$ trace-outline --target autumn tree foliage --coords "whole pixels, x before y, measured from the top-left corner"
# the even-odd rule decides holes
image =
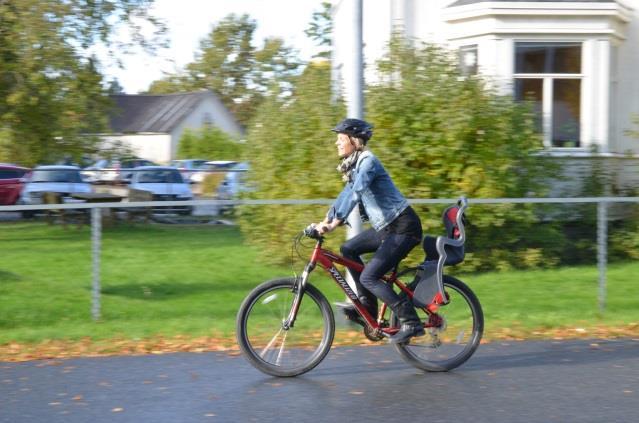
[[[287,89],[300,64],[293,49],[287,46],[281,38],[271,37],[264,39],[261,45],[254,46],[254,34],[258,23],[247,15],[240,16],[231,14],[215,25],[207,36],[201,40],[199,50],[194,61],[186,65],[183,71],[167,75],[150,86],[149,93],[159,94],[209,89],[216,93],[240,123],[247,125],[257,109],[274,85],[281,89]]]
[[[98,43],[114,52],[127,47],[115,40],[114,31],[128,28],[131,32],[131,43],[151,48],[156,45],[154,37],[164,29],[147,14],[152,0],[107,0],[96,2],[80,0],[55,1],[51,0],[2,0],[0,4],[0,160],[32,165],[70,155],[76,158],[95,149],[96,137],[86,135],[103,132],[107,124],[107,113],[111,106],[104,85],[99,63],[92,48]],[[150,37],[141,36],[140,22],[148,22],[159,31]]]

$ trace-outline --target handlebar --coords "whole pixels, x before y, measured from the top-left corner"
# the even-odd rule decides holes
[[[316,226],[315,224],[310,224],[303,230],[303,234],[308,237],[319,241],[323,241],[324,237],[317,231]]]

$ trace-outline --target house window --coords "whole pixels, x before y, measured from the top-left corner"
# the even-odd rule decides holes
[[[559,148],[573,148],[581,146],[580,137],[581,79],[582,81],[581,67],[582,47],[581,43],[516,42],[515,47],[515,58],[514,93],[516,101],[527,100],[532,101],[538,116],[538,129],[543,133],[545,144],[550,147]]]
[[[475,75],[477,74],[478,58],[478,52],[477,45],[476,44],[472,45],[461,46],[459,49],[459,65],[461,74],[465,76]]]

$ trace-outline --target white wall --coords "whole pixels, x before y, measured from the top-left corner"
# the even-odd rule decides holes
[[[446,23],[441,19],[441,9],[455,0],[363,0],[363,24],[364,58],[365,68],[364,77],[367,83],[373,83],[377,81],[376,64],[384,55],[393,30],[401,28],[407,38],[416,38],[424,41],[444,43],[446,39],[445,32]],[[332,61],[334,89],[340,91],[344,98],[348,98],[349,83],[343,82],[352,74],[351,60],[353,49],[352,38],[352,16],[354,4],[354,0],[332,0],[334,21],[333,36],[334,40]]]
[[[235,121],[223,104],[218,100],[212,96],[202,100],[192,112],[174,129],[170,135],[171,139],[171,159],[176,157],[179,141],[185,129],[198,130],[204,126],[206,122],[206,115],[208,114],[210,119],[209,123],[234,137],[239,139],[242,134],[242,129]]]
[[[625,4],[634,8],[631,22],[627,25],[626,38],[619,46],[617,52],[617,63],[612,66],[618,68],[618,80],[615,89],[617,97],[611,108],[613,112],[613,119],[611,131],[614,135],[616,152],[623,153],[630,151],[639,155],[639,139],[631,138],[623,133],[627,130],[633,128],[631,121],[631,114],[639,114],[639,0],[624,0]],[[639,130],[638,126],[634,126],[634,130]]]
[[[132,134],[130,135],[111,135],[102,137],[106,146],[111,145],[116,142],[129,146],[133,151],[136,156],[153,161],[160,164],[167,164],[171,159],[171,136],[168,134]]]

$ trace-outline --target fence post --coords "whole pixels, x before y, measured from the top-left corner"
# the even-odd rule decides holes
[[[91,227],[92,249],[92,306],[91,311],[93,320],[97,322],[100,318],[100,270],[101,236],[101,209],[96,207],[91,209]]]
[[[607,256],[607,203],[603,201],[599,201],[597,204],[597,234],[598,256],[599,288],[598,302],[600,312],[603,313],[606,305],[606,278]]]

